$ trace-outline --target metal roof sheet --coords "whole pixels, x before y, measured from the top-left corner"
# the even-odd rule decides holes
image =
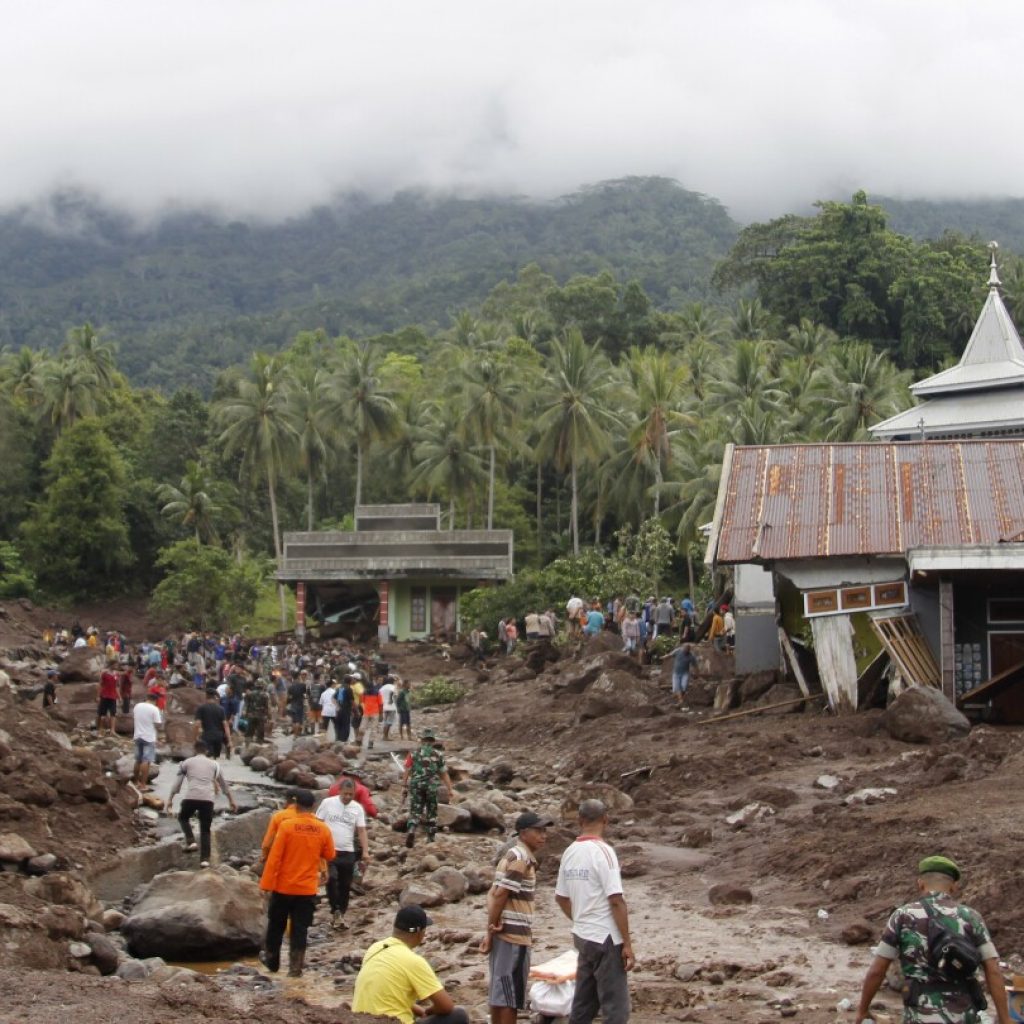
[[[917,547],[999,544],[1016,540],[1024,529],[1024,440],[968,440],[736,447],[727,461],[719,498],[720,511],[708,553],[719,563],[764,562],[840,556],[898,555]]]
[[[926,436],[977,434],[983,432],[993,435],[1019,433],[1024,424],[1024,386],[983,393],[971,393],[938,397],[914,406],[871,427],[870,432],[881,440],[891,440],[899,436],[917,438],[923,429]]]

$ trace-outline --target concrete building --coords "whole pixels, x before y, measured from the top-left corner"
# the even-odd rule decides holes
[[[285,533],[282,564],[275,578],[296,588],[296,633],[304,635],[307,613],[322,622],[361,618],[376,621],[379,640],[452,636],[462,629],[459,600],[464,591],[511,577],[513,570],[513,531],[440,529],[440,506],[436,504],[407,504],[403,505],[366,505],[357,507],[355,531],[325,531]]]

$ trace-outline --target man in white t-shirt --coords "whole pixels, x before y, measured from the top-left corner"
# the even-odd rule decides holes
[[[162,715],[156,704],[159,694],[152,690],[147,693],[146,700],[137,704],[133,710],[134,726],[135,760],[134,781],[142,791],[148,789],[148,781],[151,764],[155,761],[157,735],[157,730],[163,723]]]
[[[337,698],[337,682],[331,681],[320,696],[320,705],[322,713],[321,719],[323,723],[323,734],[326,739],[329,727],[333,727],[334,741],[340,740],[344,741],[348,739],[339,735],[337,724],[337,717],[339,709]]]
[[[325,798],[316,812],[316,817],[325,822],[331,830],[335,848],[335,856],[329,867],[327,891],[332,913],[331,926],[337,928],[345,928],[344,916],[348,908],[355,868],[358,861],[361,871],[364,875],[368,864],[368,846],[365,811],[360,803],[355,800],[355,781],[345,777],[340,784],[338,796]],[[355,840],[358,835],[360,853],[356,852]]]
[[[572,934],[578,957],[575,990],[569,1024],[590,1024],[599,1012],[604,1024],[626,1024],[630,1014],[630,1002],[626,975],[634,966],[627,907],[624,899],[619,864],[614,850],[602,839],[608,824],[607,808],[600,800],[590,799],[582,801],[578,811],[581,833],[562,855],[555,895],[558,906],[572,922]]]
[[[387,676],[385,682],[380,688],[379,694],[382,702],[382,724],[383,740],[388,741],[391,728],[398,724],[398,712],[396,700],[397,696],[397,688],[393,676]]]
[[[574,595],[569,600],[566,605],[567,621],[568,631],[570,636],[574,636],[579,634],[581,629],[580,618],[583,611],[583,601],[578,597]]]

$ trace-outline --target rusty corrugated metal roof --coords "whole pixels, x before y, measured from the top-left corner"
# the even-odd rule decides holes
[[[720,517],[711,540],[718,563],[759,562],[839,556],[894,555],[916,547],[994,544],[1019,539],[1024,526],[1024,442],[1011,440],[884,442],[736,447],[720,487]]]

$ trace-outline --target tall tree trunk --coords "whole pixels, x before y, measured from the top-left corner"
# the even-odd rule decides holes
[[[603,518],[600,505],[600,501],[598,501],[595,511],[594,523],[595,541],[594,539],[595,547],[599,547],[601,542],[601,532],[602,518]]]
[[[307,479],[307,532],[313,532],[313,479],[311,471]]]
[[[454,495],[450,495],[449,504],[448,521],[449,519],[449,531],[454,530],[455,516],[455,502]]]
[[[491,444],[490,449],[489,486],[488,494],[487,527],[488,530],[493,530],[494,498],[495,482],[495,470],[496,456],[495,445]]]
[[[696,609],[696,599],[693,561],[688,546],[686,555],[689,590],[689,598],[693,601]]]
[[[571,465],[571,484],[572,488],[571,501],[571,523],[572,543],[573,553],[574,557],[579,555],[578,501],[577,470],[577,466],[575,457],[573,457]]]
[[[363,462],[363,449],[361,441],[357,441],[357,467],[355,501],[356,510],[362,503],[362,484]]]
[[[542,538],[543,536],[542,529],[542,464],[538,457],[536,476],[536,526],[537,560],[539,566],[543,566]]]
[[[277,506],[273,475],[268,472],[268,488],[271,511],[276,561],[276,565],[279,570],[282,562],[282,549],[279,528]],[[278,582],[277,586],[279,599],[280,613],[280,623],[282,631],[287,628],[287,615],[284,588],[283,583]]]
[[[663,476],[660,462],[660,458],[655,460],[655,487],[653,513],[653,518],[658,518],[660,514],[660,499],[661,495],[660,488],[663,481]]]

